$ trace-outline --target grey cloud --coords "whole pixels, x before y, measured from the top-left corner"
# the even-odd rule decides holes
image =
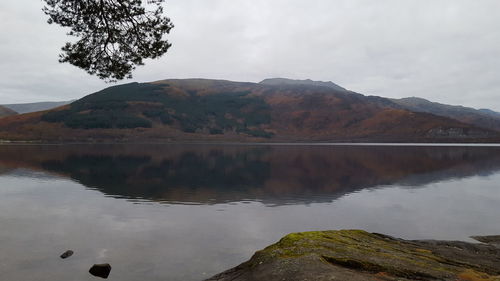
[[[280,76],[305,79],[330,80],[352,90],[366,94],[394,97],[418,96],[445,103],[500,109],[500,101],[496,98],[500,90],[500,81],[497,77],[500,70],[500,19],[497,15],[500,5],[499,1],[440,0],[436,1],[402,0],[312,0],[308,1],[274,0],[210,0],[168,0],[165,9],[176,25],[169,38],[174,45],[163,58],[149,62],[137,69],[133,81],[150,81],[168,78],[186,78],[193,77],[218,78],[243,81],[258,81],[265,78]],[[45,17],[41,11],[41,1],[19,0],[0,3],[0,17],[9,24],[0,27],[1,42],[0,47],[0,102],[47,100],[58,100],[78,98],[108,85],[71,66],[56,63],[60,46],[67,40],[62,29],[45,24]]]

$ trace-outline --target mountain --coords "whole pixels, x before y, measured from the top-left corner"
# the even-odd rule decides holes
[[[1,105],[14,111],[21,114],[26,113],[41,111],[52,109],[61,106],[71,103],[73,101],[61,101],[59,102],[45,102],[29,103],[13,104],[9,104]]]
[[[185,141],[272,141],[276,142],[301,141],[425,142],[476,141],[498,141],[500,133],[448,118],[432,114],[408,110],[388,99],[372,96],[366,96],[333,86],[327,82],[316,82],[307,80],[303,83],[296,80],[276,79],[265,80],[260,83],[253,83],[203,79],[172,79],[148,83],[133,83],[110,87],[69,104],[52,110],[19,115],[0,119],[0,139],[6,140],[39,141]]]
[[[416,112],[424,112],[455,119],[464,123],[471,124],[480,127],[500,131],[500,113],[487,109],[479,109],[479,110],[467,107],[448,105],[429,101],[425,99],[414,97],[409,97],[411,98],[392,99],[393,102],[401,106],[405,109]]]
[[[1,106],[0,104],[0,118],[3,117],[10,116],[18,114],[17,112],[11,109],[4,106]]]
[[[326,82],[320,81],[314,81],[309,79],[303,80],[297,80],[282,78],[269,78],[271,79],[266,79],[260,82],[260,84],[264,85],[275,86],[284,86],[282,85],[291,86],[289,85],[296,86],[301,86],[299,85],[308,86],[318,86],[331,88],[335,90],[342,91],[346,91],[346,89],[330,81]]]
[[[478,109],[478,111],[480,111],[482,113],[492,116],[500,117],[500,112],[498,112],[488,109],[484,109],[484,108],[482,109]]]

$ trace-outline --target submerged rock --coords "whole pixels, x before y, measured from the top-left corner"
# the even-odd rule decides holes
[[[248,261],[234,268],[206,280],[214,281],[287,280],[287,281],[310,280],[326,281],[337,280],[363,281],[368,280],[434,280],[465,281],[500,281],[500,249],[490,245],[469,243],[456,241],[411,241],[399,239],[384,235],[357,230],[343,230],[296,233],[287,235],[278,242],[258,252]]]
[[[67,251],[60,255],[60,257],[61,259],[65,259],[72,256],[75,253],[71,250],[67,250]]]
[[[108,263],[104,264],[95,264],[90,268],[89,273],[95,276],[107,279],[110,273],[111,269],[111,268],[110,264],[106,264]]]

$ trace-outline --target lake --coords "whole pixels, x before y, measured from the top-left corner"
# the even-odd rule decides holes
[[[500,235],[500,147],[479,146],[357,145],[177,145],[0,145],[0,275],[2,280],[97,280],[87,272],[94,263],[110,263],[113,267],[109,280],[131,281],[140,280],[202,280],[236,265],[250,258],[252,254],[291,232],[336,229],[363,229],[409,239],[438,239],[471,241],[470,235]],[[69,249],[76,251],[72,257],[62,261],[58,255]]]

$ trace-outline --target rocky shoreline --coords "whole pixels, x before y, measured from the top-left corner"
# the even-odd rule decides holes
[[[312,280],[322,281],[331,280],[350,280],[354,281],[377,280],[438,280],[461,281],[500,281],[500,236],[491,236],[475,237],[473,238],[484,243],[470,243],[458,241],[414,240],[405,240],[375,233],[370,233],[359,230],[342,230],[338,231],[323,231],[288,234],[275,244],[255,253],[251,259],[234,268],[207,279],[206,281],[230,281],[277,280],[299,281]]]

